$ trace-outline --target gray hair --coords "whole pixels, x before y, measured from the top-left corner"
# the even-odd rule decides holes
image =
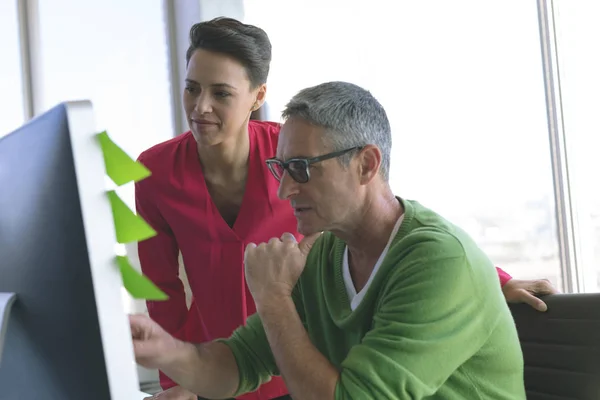
[[[386,182],[389,178],[391,144],[391,128],[385,111],[381,104],[372,96],[370,92],[354,84],[339,81],[325,83],[302,90],[289,101],[282,114],[283,119],[298,117],[312,124],[326,129],[325,139],[333,146],[333,151],[339,151],[358,146],[363,146],[370,144],[377,146],[382,154],[380,173]],[[343,165],[348,166],[354,152],[338,158]]]

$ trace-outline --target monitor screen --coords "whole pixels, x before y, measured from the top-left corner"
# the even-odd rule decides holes
[[[0,292],[11,292],[17,295],[7,323],[0,363],[0,399],[44,399],[48,400],[87,399],[107,400],[140,398],[129,330],[121,296],[122,281],[114,262],[116,242],[110,204],[104,193],[104,163],[100,147],[95,140],[95,123],[90,102],[75,102],[58,105],[0,140]]]

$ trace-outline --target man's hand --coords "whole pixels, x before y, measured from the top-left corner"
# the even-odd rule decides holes
[[[179,386],[175,386],[167,390],[162,391],[152,396],[144,398],[144,400],[197,400],[198,396],[191,392],[186,390]]]
[[[198,345],[183,342],[173,337],[147,316],[140,315],[129,316],[136,362],[149,369],[158,369],[183,388],[207,398],[231,398],[239,386],[239,379],[240,375],[235,358],[231,350],[226,344],[218,342],[208,342]],[[196,399],[180,389],[174,389],[158,394],[165,397],[149,397],[160,399]],[[171,397],[182,393],[184,397]]]
[[[503,292],[507,302],[514,303],[527,303],[535,309],[544,313],[547,309],[547,305],[540,299],[536,296],[555,294],[559,293],[547,279],[535,280],[524,280],[510,279],[502,288]]]
[[[130,315],[129,318],[135,356],[136,362],[146,368],[151,369],[160,369],[171,361],[170,357],[178,347],[179,341],[162,329],[158,324],[148,317],[143,315]]]
[[[291,296],[292,291],[305,266],[306,259],[314,243],[321,234],[321,232],[304,237],[299,244],[291,233],[285,233],[279,238],[273,238],[267,243],[255,244],[250,242],[246,247],[244,260],[246,280],[255,302],[258,306],[266,300],[277,301],[278,298]]]

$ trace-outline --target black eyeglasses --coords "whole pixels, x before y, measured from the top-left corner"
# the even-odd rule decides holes
[[[282,178],[285,171],[287,171],[291,178],[300,183],[305,183],[309,181],[310,177],[310,172],[309,168],[312,164],[342,156],[343,155],[358,149],[362,149],[362,146],[356,146],[351,148],[311,158],[293,158],[284,162],[276,158],[271,158],[266,160],[267,166],[277,181],[281,181]]]

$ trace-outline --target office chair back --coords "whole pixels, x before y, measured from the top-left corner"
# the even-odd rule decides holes
[[[517,328],[524,356],[525,366],[525,383],[528,400],[600,400],[600,293],[598,294],[559,294],[542,298],[548,306],[548,311],[544,313],[537,311],[525,304],[511,304],[510,306]]]

